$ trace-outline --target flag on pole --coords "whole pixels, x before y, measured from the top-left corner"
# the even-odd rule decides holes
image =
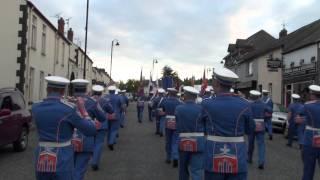
[[[141,68],[140,79],[140,85],[138,89],[138,95],[139,97],[143,97],[144,95],[144,86],[142,72],[143,68]]]
[[[208,84],[208,80],[206,79],[205,68],[204,70],[202,82],[201,89],[201,94],[202,96],[205,92],[206,87],[207,89]]]

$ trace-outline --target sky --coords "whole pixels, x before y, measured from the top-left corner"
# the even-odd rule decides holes
[[[168,65],[178,72],[180,78],[184,78],[194,76],[198,78],[202,77],[205,68],[207,73],[211,74],[210,70],[214,67],[221,67],[221,61],[227,54],[228,43],[235,43],[236,39],[244,39],[262,29],[268,32],[276,38],[284,23],[289,33],[320,18],[319,8],[320,1],[314,0],[188,0],[90,0],[88,38],[88,49],[89,55],[94,62],[95,67],[106,68],[109,73],[110,61],[111,42],[115,39],[119,40],[120,45],[114,48],[113,55],[112,78],[117,81],[131,79],[139,79],[141,68],[146,79],[149,79],[152,69],[153,59],[157,59],[154,70],[153,79],[161,77],[161,70],[163,66]],[[57,14],[66,19],[71,18],[68,26],[73,28],[75,36],[75,42],[84,48],[86,0],[31,0],[53,24],[57,24]]]

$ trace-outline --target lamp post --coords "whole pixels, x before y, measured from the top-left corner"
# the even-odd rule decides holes
[[[159,63],[157,62],[159,61],[155,58],[153,59],[152,72],[152,77],[153,79],[154,69],[155,64]]]
[[[83,77],[85,80],[86,76],[86,66],[87,50],[87,41],[88,25],[88,21],[89,5],[89,0],[87,0],[86,16],[86,20],[85,33],[85,51],[84,64],[84,68]]]
[[[113,39],[115,40],[112,40],[111,47],[111,54],[110,69],[110,79],[112,79],[112,75],[111,77],[112,73],[112,65],[113,53],[113,49],[114,45],[119,46],[120,44],[118,40],[117,39]]]

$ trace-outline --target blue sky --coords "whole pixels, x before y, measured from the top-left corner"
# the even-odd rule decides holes
[[[96,66],[103,67],[109,71],[111,42],[114,38],[119,40],[121,45],[114,49],[114,57],[112,75],[115,80],[126,80],[130,78],[139,78],[141,66],[144,70],[144,76],[148,79],[152,66],[152,59],[156,58],[160,61],[156,66],[154,78],[160,77],[161,68],[165,65],[170,65],[183,78],[195,75],[198,79],[202,76],[204,67],[208,68],[219,66],[222,59],[227,53],[227,47],[229,43],[233,43],[239,38],[246,38],[259,30],[264,29],[272,35],[277,38],[284,22],[289,33],[296,29],[320,18],[319,10],[320,1],[313,0],[215,0],[90,0],[90,9],[88,43],[89,56],[93,59]],[[71,17],[70,26],[75,30],[75,37],[80,39],[84,46],[84,36],[86,0],[54,0],[49,1],[39,0],[30,0],[56,25],[55,14],[61,13],[62,17],[67,18]]]

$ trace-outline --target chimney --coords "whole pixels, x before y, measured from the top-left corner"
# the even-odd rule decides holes
[[[63,18],[61,17],[58,21],[58,33],[61,33],[59,34],[64,35],[64,28],[65,22]]]
[[[70,28],[67,33],[67,39],[72,42],[73,42],[73,39],[74,33],[72,29],[73,28]]]
[[[283,37],[287,36],[287,31],[284,27],[280,32],[279,35],[279,39],[283,38]]]

